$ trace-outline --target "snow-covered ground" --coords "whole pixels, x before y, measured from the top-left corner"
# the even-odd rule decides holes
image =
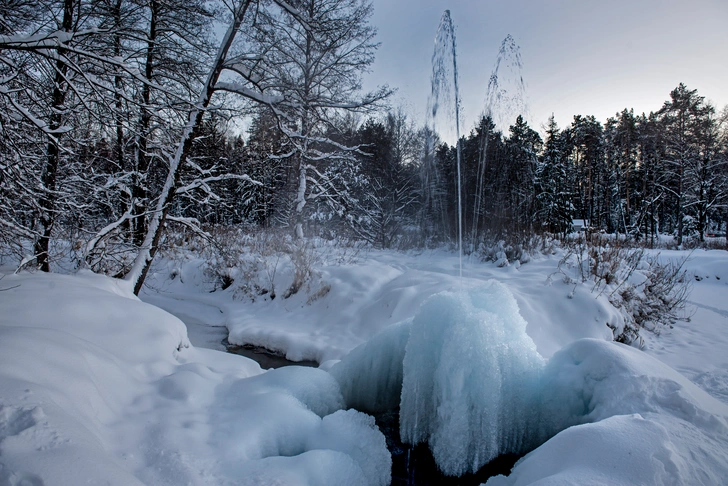
[[[74,276],[34,274],[6,275],[0,282],[0,485],[153,484],[389,484],[389,452],[371,417],[346,407],[372,411],[401,403],[403,437],[429,441],[442,470],[456,473],[473,469],[501,452],[531,452],[518,463],[510,476],[492,478],[487,484],[723,484],[728,472],[728,251],[696,251],[686,266],[696,277],[690,299],[694,316],[657,336],[647,333],[644,351],[611,342],[611,327],[622,325],[622,314],[589,285],[574,284],[556,254],[501,268],[489,263],[465,261],[463,279],[458,278],[458,258],[445,250],[418,253],[371,252],[351,264],[319,265],[310,288],[287,299],[262,294],[254,301],[232,298],[240,278],[228,290],[211,292],[200,260],[161,261],[141,302],[120,282],[87,273]],[[265,372],[247,358],[218,352],[228,329],[230,342],[260,345],[284,352],[291,360],[312,359],[323,363],[321,369],[291,367]],[[283,267],[270,279],[282,290],[289,275]],[[687,253],[663,251],[662,258],[681,258]]]

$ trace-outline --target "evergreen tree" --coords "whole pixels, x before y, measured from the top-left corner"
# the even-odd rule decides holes
[[[595,226],[603,226],[608,218],[608,214],[604,214],[599,210],[597,202],[606,197],[609,192],[606,182],[606,174],[604,161],[603,132],[603,126],[592,116],[575,115],[571,127],[565,131],[565,138],[568,144],[572,193],[572,202],[576,214],[580,218],[588,221]]]
[[[512,208],[512,220],[509,226],[519,232],[525,231],[531,228],[533,210],[535,202],[534,197],[534,183],[536,167],[543,142],[539,134],[528,126],[523,117],[519,115],[515,124],[510,127],[510,137],[505,141],[506,159],[508,164],[507,171],[507,190],[506,207]]]
[[[549,119],[546,131],[546,137],[544,153],[537,166],[535,177],[536,203],[536,209],[534,216],[536,224],[549,232],[565,234],[571,226],[573,210],[566,166],[566,142],[552,115]]]
[[[682,244],[686,225],[690,228],[695,220],[696,210],[704,214],[698,215],[697,230],[703,233],[705,205],[707,201],[700,182],[702,169],[705,165],[706,159],[712,160],[712,156],[705,152],[705,143],[709,143],[711,123],[714,108],[704,103],[704,97],[698,95],[696,90],[690,90],[682,83],[670,93],[670,100],[665,102],[659,113],[666,146],[665,163],[666,174],[660,186],[672,196],[672,204],[678,245]],[[696,209],[702,206],[702,210]]]

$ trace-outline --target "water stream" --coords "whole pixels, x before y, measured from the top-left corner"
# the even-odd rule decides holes
[[[255,361],[264,369],[269,369],[278,368],[286,366],[295,366],[318,367],[320,364],[315,361],[290,361],[281,353],[262,347],[249,344],[240,345],[230,344],[226,338],[221,342],[225,347],[228,353],[244,356]]]
[[[435,44],[432,59],[431,92],[428,104],[427,116],[428,120],[427,124],[430,129],[427,133],[437,134],[438,113],[442,104],[446,118],[454,117],[457,163],[458,216],[459,275],[462,280],[462,210],[461,169],[460,118],[460,101],[455,30],[449,10],[445,10],[441,19],[435,39]]]

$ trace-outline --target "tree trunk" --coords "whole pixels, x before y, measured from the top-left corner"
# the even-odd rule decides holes
[[[41,226],[40,235],[34,247],[37,265],[41,271],[50,272],[49,245],[53,227],[56,219],[57,177],[60,154],[60,140],[61,134],[57,132],[63,122],[63,105],[65,101],[67,89],[65,77],[67,68],[61,57],[66,53],[61,45],[57,49],[59,57],[55,64],[55,74],[49,127],[52,133],[47,148],[46,164],[41,178],[43,187],[43,192],[39,202],[40,209],[39,220]],[[62,31],[71,32],[73,20],[74,0],[65,0],[62,24]]]
[[[147,41],[144,76],[146,81],[142,88],[141,112],[135,146],[134,169],[131,189],[133,222],[132,242],[137,246],[144,244],[144,239],[148,229],[146,215],[148,208],[148,194],[146,188],[147,174],[150,164],[147,152],[152,115],[150,108],[151,98],[151,84],[153,80],[156,51],[158,14],[160,6],[157,0],[150,0],[150,21]]]
[[[302,154],[298,157],[298,186],[295,204],[295,224],[294,228],[295,232],[294,236],[298,239],[303,239],[304,235],[303,229],[304,215],[303,211],[306,203],[305,195],[307,188],[307,183],[306,164]]]
[[[114,112],[116,141],[115,150],[115,155],[117,170],[125,171],[124,154],[123,97],[122,95],[123,85],[121,74],[117,74],[114,78],[114,86],[115,114]],[[114,56],[121,59],[122,51],[122,41],[121,37],[122,19],[121,14],[122,0],[117,0],[112,9],[112,13],[115,23],[115,27],[117,31],[114,35]],[[131,233],[132,228],[130,220],[126,220],[124,224],[124,228],[127,233]],[[127,206],[133,204],[133,201],[129,201]]]
[[[252,0],[243,0],[233,13],[233,19],[222,41],[205,84],[200,93],[195,107],[189,114],[188,120],[175,153],[169,160],[169,167],[165,183],[157,202],[155,210],[150,219],[144,239],[130,271],[124,278],[131,283],[135,295],[139,294],[159,245],[170,206],[173,201],[181,173],[180,169],[186,160],[195,138],[204,113],[208,107],[226,59],[228,51],[239,29],[249,5]]]

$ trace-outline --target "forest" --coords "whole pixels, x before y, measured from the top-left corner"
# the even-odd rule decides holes
[[[356,0],[285,1],[65,0],[50,1],[6,0],[0,25],[0,245],[22,265],[50,271],[54,261],[70,256],[77,266],[134,281],[137,294],[156,251],[165,244],[165,232],[178,228],[209,235],[214,228],[279,229],[298,239],[309,237],[360,239],[377,248],[405,248],[446,245],[457,241],[458,197],[456,146],[443,142],[431,127],[388,103],[393,90],[386,85],[371,93],[360,93],[361,77],[372,64],[377,47],[369,3]],[[651,114],[638,114],[627,108],[602,123],[590,115],[575,115],[570,126],[558,127],[552,116],[539,131],[518,115],[506,134],[498,130],[487,112],[458,143],[462,154],[461,195],[465,251],[474,251],[494,241],[518,242],[537,234],[567,235],[575,218],[588,222],[588,231],[622,234],[635,243],[654,246],[659,235],[672,235],[676,245],[703,243],[706,234],[725,235],[728,218],[728,110],[714,107],[695,90],[680,83]]]

